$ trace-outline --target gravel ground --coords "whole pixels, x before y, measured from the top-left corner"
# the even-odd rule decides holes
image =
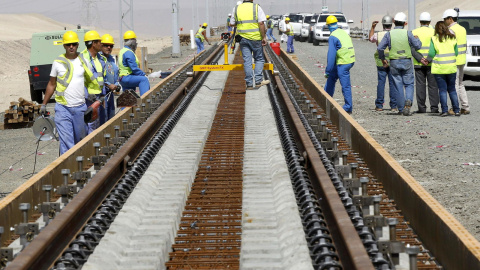
[[[415,114],[409,117],[401,115],[394,115],[388,111],[378,112],[374,111],[376,94],[377,76],[373,54],[375,50],[375,45],[361,40],[353,40],[356,53],[356,62],[351,71],[351,78],[354,110],[352,116],[427,190],[472,233],[476,238],[480,240],[480,214],[478,194],[480,190],[478,176],[480,169],[480,150],[478,142],[480,123],[475,119],[479,112],[480,100],[480,87],[480,82],[465,81],[471,110],[471,115],[454,116],[442,118],[434,114]],[[325,42],[318,46],[314,46],[310,43],[294,42],[295,51],[298,61],[311,76],[321,85],[325,84],[324,72],[328,47]],[[343,105],[343,97],[339,83],[337,83],[334,98]],[[282,48],[286,51],[286,44],[282,43]],[[413,109],[417,110],[415,99]]]

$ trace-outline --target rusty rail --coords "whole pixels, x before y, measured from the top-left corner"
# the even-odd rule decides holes
[[[187,88],[191,86],[194,82],[193,78],[188,78],[171,95],[146,121],[110,159],[105,165],[94,177],[52,221],[12,262],[7,269],[48,269],[53,266],[56,260],[63,252],[102,202],[125,172],[128,162],[132,162],[144,148],[156,132],[162,125],[164,121],[182,99]],[[221,50],[223,46],[219,46],[205,61],[205,63],[211,62],[214,58]],[[70,154],[74,153],[69,151]]]

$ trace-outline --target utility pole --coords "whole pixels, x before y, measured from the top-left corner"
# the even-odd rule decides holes
[[[99,23],[99,16],[98,11],[97,2],[101,2],[101,0],[83,0],[82,5],[83,20],[85,25],[88,26],[92,26],[97,27]]]
[[[409,0],[408,5],[408,20],[409,30],[412,30],[416,28],[415,25],[416,25],[415,16],[416,18],[415,9],[415,0]]]
[[[210,34],[211,24],[210,26],[209,11],[209,0],[206,0],[206,22],[208,25],[208,26],[206,30],[207,36],[209,39],[211,35]]]
[[[120,29],[119,38],[121,47],[123,47],[123,39],[124,25],[125,27],[125,31],[130,30],[134,30],[133,17],[133,0],[119,0],[119,10],[120,26],[119,31]]]
[[[173,58],[177,58],[181,56],[180,44],[179,35],[179,27],[178,0],[172,0],[172,51],[172,56]]]
[[[339,7],[337,8],[339,8],[339,12],[342,12],[342,0],[338,0]]]

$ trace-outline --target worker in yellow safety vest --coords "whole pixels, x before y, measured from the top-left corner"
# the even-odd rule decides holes
[[[245,0],[233,9],[233,16],[230,22],[232,26],[236,26],[236,40],[240,45],[241,50],[244,63],[245,78],[247,90],[257,89],[271,82],[268,80],[264,80],[262,74],[265,61],[263,51],[263,47],[267,44],[265,23],[266,19],[266,15],[260,5],[253,3],[253,0]],[[255,62],[255,70],[253,70],[252,55]]]
[[[291,18],[287,17],[285,19],[285,25],[286,29],[285,33],[288,37],[287,44],[287,53],[289,53],[293,54],[294,52],[294,48],[293,44],[294,38],[294,31],[293,26],[294,25],[290,24],[290,19]]]
[[[140,92],[140,96],[143,96],[150,88],[150,84],[148,79],[144,71],[140,69],[140,63],[138,58],[135,53],[137,46],[137,39],[136,33],[130,30],[125,32],[123,36],[124,42],[124,47],[120,51],[118,57],[118,62],[120,81],[121,86],[124,91],[130,89],[134,90],[138,87]]]
[[[207,41],[209,45],[211,45],[210,42],[207,37],[206,32],[208,25],[207,23],[204,23],[199,29],[196,34],[195,36],[195,40],[197,47],[197,54],[204,50],[204,41]]]
[[[457,67],[457,57],[459,54],[458,44],[454,34],[450,32],[445,22],[439,20],[435,27],[435,36],[432,37],[432,41],[430,45],[427,61],[432,64],[431,71],[435,78],[439,89],[439,93],[442,112],[439,115],[443,117],[448,116],[447,91],[453,108],[453,113],[457,116],[461,116],[460,112],[459,103],[455,86]]]
[[[66,31],[62,37],[63,46],[66,52],[55,59],[53,63],[49,81],[47,85],[44,99],[40,109],[42,115],[46,113],[46,106],[52,95],[55,93],[55,119],[54,119],[60,142],[60,155],[66,152],[86,136],[86,126],[84,122],[84,114],[87,109],[85,102],[85,78],[90,75],[85,72],[88,68],[86,64],[79,55],[77,51],[79,44],[79,39],[77,33],[72,31]]]
[[[428,12],[424,12],[419,15],[420,27],[413,30],[412,33],[414,36],[418,37],[422,44],[421,50],[412,50],[415,74],[415,81],[417,104],[418,109],[417,109],[416,113],[426,113],[426,103],[427,83],[428,81],[428,94],[430,106],[430,111],[433,113],[438,113],[439,93],[435,78],[431,72],[431,64],[425,61],[428,55],[431,41],[435,33],[434,29],[430,27],[431,17]]]
[[[457,23],[458,15],[458,11],[453,9],[449,9],[444,12],[443,16],[443,20],[450,30],[456,37],[458,49],[458,55],[456,59],[457,70],[456,77],[456,89],[460,103],[461,109],[461,114],[470,114],[470,108],[466,91],[463,81],[464,73],[464,69],[466,62],[467,37],[466,30],[464,27]],[[452,110],[448,110],[450,114],[453,114]]]
[[[385,85],[388,76],[389,90],[389,94],[390,100],[389,104],[392,112],[398,112],[396,101],[396,93],[395,86],[391,72],[390,67],[384,67],[382,62],[379,58],[378,50],[375,50],[374,57],[377,67],[377,76],[378,80],[377,87],[377,97],[375,101],[375,111],[383,111],[383,107],[385,94]],[[369,41],[376,44],[378,46],[379,41],[381,41],[387,32],[391,30],[393,22],[393,18],[389,15],[385,15],[382,19],[383,32],[382,30],[377,33],[375,33],[375,28],[379,21],[373,21],[371,29],[369,35]],[[384,50],[385,58],[388,62],[388,48]]]
[[[345,102],[343,108],[347,113],[351,114],[353,109],[350,75],[350,69],[354,66],[355,60],[355,53],[352,40],[348,34],[342,29],[338,28],[338,19],[333,15],[329,15],[326,20],[326,23],[331,33],[328,40],[329,47],[327,57],[327,66],[325,70],[325,76],[327,79],[325,86],[325,91],[331,96],[333,96],[336,82],[339,78]]]
[[[85,33],[84,40],[87,49],[83,50],[79,57],[86,63],[87,67],[85,74],[89,74],[89,76],[85,76],[86,92],[86,103],[87,107],[91,105],[102,96],[102,92],[104,85],[104,69],[105,57],[100,54],[102,48],[101,37],[97,31],[89,31]],[[87,134],[91,133],[100,126],[100,118],[104,119],[105,115],[101,113],[95,121],[87,124]],[[104,107],[99,112],[104,112]]]

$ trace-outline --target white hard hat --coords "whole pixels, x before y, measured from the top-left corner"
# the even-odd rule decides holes
[[[448,9],[443,13],[443,17],[442,18],[444,19],[450,17],[456,17],[458,16],[457,12],[453,9]]]
[[[396,14],[394,18],[394,21],[402,22],[406,22],[407,21],[407,17],[405,13],[401,12],[400,12]]]
[[[431,17],[430,13],[426,12],[422,12],[424,13],[421,13],[419,17],[419,21],[431,21]]]
[[[242,4],[242,1],[238,1],[237,4],[238,5]]]
[[[228,15],[229,17],[233,15],[229,13]]]

